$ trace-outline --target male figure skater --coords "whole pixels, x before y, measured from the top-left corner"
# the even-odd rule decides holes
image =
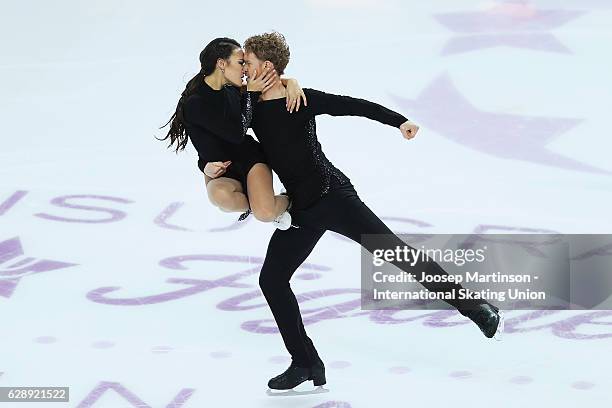
[[[275,231],[271,237],[259,279],[259,284],[272,312],[292,361],[288,369],[268,382],[271,389],[290,389],[308,380],[313,380],[315,386],[326,383],[324,365],[304,328],[296,298],[289,284],[292,274],[309,255],[326,230],[334,231],[364,245],[360,240],[362,234],[381,234],[377,248],[365,248],[371,252],[375,249],[393,249],[406,246],[361,200],[347,176],[333,165],[325,156],[316,135],[315,116],[321,114],[363,116],[398,128],[407,140],[417,135],[418,127],[403,116],[380,105],[365,100],[330,94],[312,89],[304,89],[308,104],[295,113],[287,112],[285,100],[286,90],[280,82],[262,94],[261,99],[255,106],[251,125],[272,168],[278,175],[292,201],[290,211],[295,228]],[[262,72],[264,68],[274,68],[280,76],[289,62],[289,49],[282,34],[274,32],[249,37],[244,44],[246,75],[252,75],[254,71]],[[462,314],[476,323],[487,338],[498,337],[501,333],[503,318],[498,308],[483,300],[469,300],[458,299],[447,301]],[[414,268],[405,263],[392,262],[405,271],[420,276],[421,270],[430,275],[448,275],[437,263],[430,260],[417,262]],[[454,283],[428,283],[423,285],[430,291],[445,292],[455,289],[457,294],[462,285]],[[351,143],[347,135],[337,135],[346,138],[346,144]]]

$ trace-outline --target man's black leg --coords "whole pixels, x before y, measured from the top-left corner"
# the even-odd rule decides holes
[[[367,205],[361,200],[352,186],[344,185],[330,191],[325,207],[316,208],[317,212],[309,215],[314,219],[318,219],[321,223],[319,227],[328,229],[341,234],[361,244],[371,253],[376,249],[394,249],[398,246],[412,248],[393,233],[383,221],[371,211]],[[454,299],[445,301],[454,307],[463,315],[474,321],[488,338],[495,336],[499,339],[501,335],[499,329],[503,327],[503,316],[496,307],[482,299]],[[401,269],[416,276],[420,276],[421,271],[430,276],[444,276],[448,274],[439,264],[430,259],[426,261],[419,260],[414,266],[404,262],[395,261],[391,262]],[[425,282],[421,284],[430,291],[446,293],[453,289],[458,293],[463,287],[459,284],[452,282]],[[382,234],[375,244],[371,242],[361,243],[361,234]]]
[[[275,389],[289,389],[309,379],[313,379],[318,383],[325,382],[324,377],[318,373],[313,377],[312,366],[323,366],[321,361],[312,342],[306,334],[301,317],[298,303],[289,283],[291,276],[310,254],[325,231],[303,226],[299,228],[291,228],[285,231],[277,230],[273,234],[268,246],[265,260],[260,273],[259,284],[262,291],[272,312],[286,347],[292,358],[292,362],[289,368],[282,374],[270,380],[269,387]]]

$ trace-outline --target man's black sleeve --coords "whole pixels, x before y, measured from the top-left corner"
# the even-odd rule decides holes
[[[308,106],[314,115],[327,114],[334,116],[359,116],[368,118],[394,127],[398,127],[408,120],[404,116],[381,105],[364,99],[355,98],[347,96],[331,94],[316,90],[305,88],[304,91],[306,95]]]

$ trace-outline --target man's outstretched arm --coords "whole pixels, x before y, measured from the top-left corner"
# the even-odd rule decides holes
[[[363,99],[341,95],[337,95],[311,89],[305,89],[305,93],[309,99],[309,106],[313,115],[324,114],[328,114],[334,116],[359,116],[368,118],[400,129],[404,137],[408,139],[414,137],[419,127],[402,115],[379,104]]]

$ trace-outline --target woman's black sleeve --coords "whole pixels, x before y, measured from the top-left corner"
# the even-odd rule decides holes
[[[259,92],[246,92],[241,95],[239,90],[227,87],[223,90],[224,94],[223,103],[215,103],[204,98],[199,95],[194,95],[185,102],[184,111],[184,119],[191,124],[205,128],[220,138],[234,144],[238,144],[242,142],[251,122],[253,108],[259,96]]]
[[[381,105],[364,99],[355,98],[347,96],[331,94],[312,89],[304,89],[308,102],[308,106],[314,115],[327,114],[334,116],[359,116],[368,118],[394,127],[398,127],[408,120],[404,116]]]

